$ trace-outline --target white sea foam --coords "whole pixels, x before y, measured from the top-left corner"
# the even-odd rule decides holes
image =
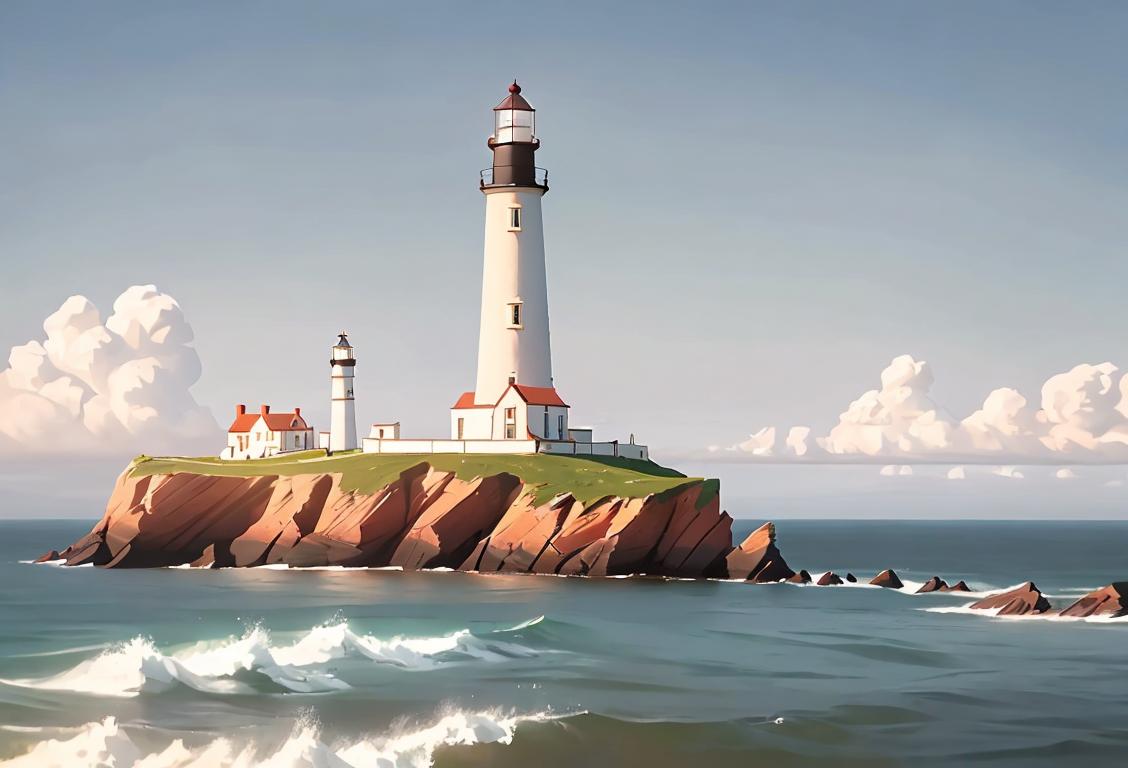
[[[513,643],[479,638],[465,629],[439,636],[381,638],[354,632],[345,621],[314,627],[290,644],[275,643],[265,629],[255,626],[241,637],[200,643],[173,653],[162,653],[148,638],[138,637],[107,650],[65,672],[45,679],[0,680],[4,684],[47,690],[61,690],[94,695],[129,697],[145,692],[160,691],[181,684],[205,693],[226,694],[254,692],[248,684],[234,678],[242,672],[262,674],[289,692],[314,693],[349,688],[348,684],[318,667],[345,656],[359,657],[412,670],[427,670],[443,664],[471,661],[496,662],[511,658],[537,656],[535,651]]]
[[[468,712],[454,711],[425,726],[399,726],[385,734],[361,739],[348,744],[330,746],[322,742],[316,724],[299,722],[281,743],[266,745],[243,741],[234,737],[221,737],[199,746],[186,746],[183,740],[176,739],[159,751],[144,754],[127,732],[131,729],[121,726],[113,716],[86,725],[75,736],[39,742],[26,754],[0,764],[5,768],[178,768],[420,768],[432,765],[434,752],[439,746],[490,743],[510,744],[520,723],[550,719],[550,715],[539,713],[521,716],[496,712]]]
[[[926,612],[948,614],[960,614],[1011,620],[1039,620],[1063,622],[1081,622],[1102,624],[1107,623],[1128,623],[1128,616],[1115,617],[1105,616],[1095,616],[1085,617],[1065,616],[1055,613],[1049,613],[999,616],[998,613],[1002,608],[984,609],[972,609],[973,602],[960,606],[933,607],[918,609]]]
[[[532,619],[527,620],[512,627],[494,630],[495,633],[503,633],[519,631],[539,624],[544,621],[545,617],[543,614]]]

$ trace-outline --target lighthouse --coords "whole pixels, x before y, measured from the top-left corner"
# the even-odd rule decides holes
[[[540,144],[535,132],[535,110],[522,95],[522,88],[514,81],[506,98],[494,108],[494,130],[487,143],[492,153],[492,167],[482,172],[480,187],[486,201],[483,273],[475,405],[495,405],[510,383],[535,387],[552,388],[552,378],[544,239],[542,224],[541,202],[548,189],[547,172],[535,166],[535,154]]]
[[[354,370],[356,361],[353,348],[349,342],[346,334],[341,332],[338,341],[332,348],[330,361],[331,369],[331,417],[329,451],[351,450],[358,447],[355,412],[354,389]]]

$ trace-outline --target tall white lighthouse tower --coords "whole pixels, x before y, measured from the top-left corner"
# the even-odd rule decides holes
[[[354,394],[354,369],[356,361],[353,348],[348,341],[346,333],[342,332],[339,336],[338,343],[332,347],[330,363],[331,367],[331,421],[329,447],[330,451],[352,450],[358,447],[356,425]]]
[[[542,226],[541,199],[548,190],[546,170],[536,168],[534,156],[539,146],[534,124],[535,110],[521,94],[521,87],[514,81],[506,98],[494,108],[494,131],[487,143],[493,154],[492,168],[482,173],[481,189],[486,199],[483,277],[475,406],[494,405],[511,383],[535,387],[552,387],[552,379],[544,240]]]

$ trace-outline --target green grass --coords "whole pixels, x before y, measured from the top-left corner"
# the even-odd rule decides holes
[[[608,457],[581,457],[538,455],[438,454],[366,454],[353,452],[327,457],[319,450],[263,459],[230,461],[211,457],[189,458],[139,456],[131,466],[131,475],[140,476],[159,474],[189,473],[219,476],[249,477],[268,475],[292,476],[301,474],[340,473],[342,489],[371,493],[393,482],[405,470],[426,463],[438,470],[454,472],[458,478],[465,480],[509,472],[536,489],[536,500],[543,502],[562,492],[569,492],[586,504],[605,496],[638,497],[666,492],[703,481],[647,461]],[[717,494],[718,481],[708,480],[698,508]]]

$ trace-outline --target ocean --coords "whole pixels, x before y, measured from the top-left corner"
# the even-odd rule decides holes
[[[912,595],[911,587],[935,574],[983,593],[1032,579],[1058,608],[1095,587],[1128,577],[1128,522],[778,521],[779,546],[792,567],[870,577],[883,568],[895,568],[911,589],[893,591],[864,586],[824,587],[636,578],[596,579],[377,570],[171,569],[124,571],[37,565],[26,562],[87,532],[90,521],[0,521],[0,765],[12,768],[111,766],[118,768],[482,766],[1125,765],[1128,759],[1128,622],[990,617],[960,610],[974,598],[957,594]],[[736,521],[738,539],[758,523]]]

